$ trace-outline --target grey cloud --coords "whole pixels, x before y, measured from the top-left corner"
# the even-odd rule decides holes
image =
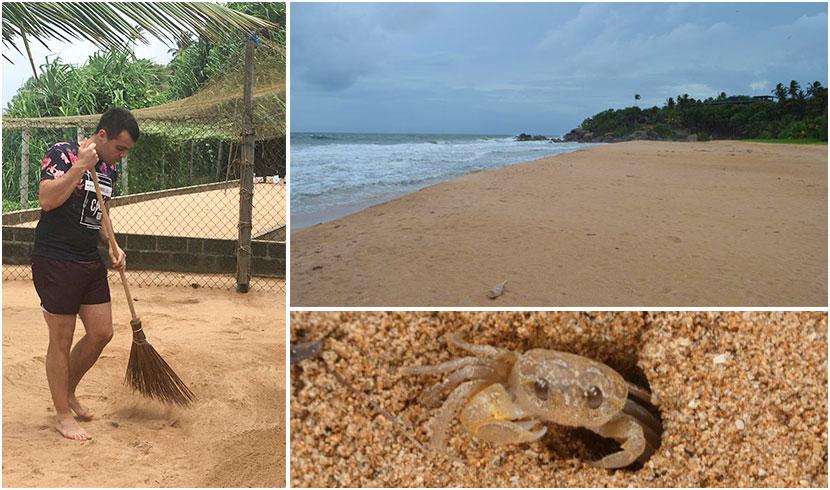
[[[395,31],[413,31],[427,24],[438,16],[438,12],[435,5],[424,3],[416,4],[378,4],[377,8],[374,12],[380,25],[385,29]]]

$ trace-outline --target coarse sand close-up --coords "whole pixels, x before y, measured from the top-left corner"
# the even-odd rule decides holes
[[[291,485],[298,487],[629,487],[827,487],[827,318],[824,312],[588,312],[540,313],[464,312],[360,313],[292,312],[291,343],[323,339],[322,355],[298,361],[291,369]],[[644,464],[616,470],[599,469],[586,464],[615,450],[616,445],[585,430],[548,424],[548,433],[536,442],[514,445],[495,445],[476,438],[455,421],[449,426],[444,451],[427,450],[435,408],[420,405],[418,395],[441,378],[437,375],[402,375],[400,367],[440,363],[466,354],[446,342],[448,333],[456,333],[466,341],[520,351],[538,348],[569,352],[604,362],[637,384],[647,383],[663,423],[661,446]],[[347,390],[336,374],[358,391]]]
[[[64,439],[52,426],[54,412],[44,368],[49,334],[31,280],[3,281],[3,485],[13,487],[282,487],[285,481],[284,310],[283,295],[258,290],[246,294],[203,288],[160,286],[130,288],[148,340],[196,395],[197,401],[188,408],[171,407],[143,398],[126,387],[123,381],[131,344],[128,307],[120,284],[112,282],[114,337],[78,387],[78,399],[96,414],[94,420],[80,424],[94,439],[85,443]],[[84,333],[81,321],[76,322],[75,341]]]

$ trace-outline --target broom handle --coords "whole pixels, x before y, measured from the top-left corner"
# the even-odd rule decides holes
[[[102,212],[102,222],[112,255],[117,257],[117,253],[118,247],[107,208],[100,190],[99,182],[97,174],[97,168],[92,168],[91,172],[99,206]],[[139,319],[136,313],[129,287],[124,270],[119,270],[120,275],[131,314],[133,322],[137,322]]]

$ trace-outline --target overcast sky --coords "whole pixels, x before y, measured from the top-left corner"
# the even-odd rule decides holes
[[[50,46],[48,50],[39,43],[30,41],[30,46],[36,68],[40,71],[40,65],[45,64],[47,55],[50,61],[59,56],[64,62],[82,66],[86,61],[97,49],[92,43],[77,41],[73,43],[63,43],[59,41],[50,39],[45,42]],[[18,53],[14,48],[3,46],[2,52],[14,63],[10,63],[2,58],[3,94],[3,108],[6,108],[8,103],[18,90],[32,75],[31,67],[21,41],[17,43],[24,54]],[[150,59],[159,64],[167,64],[173,56],[167,53],[169,48],[153,37],[148,35],[149,46],[138,42],[135,52],[137,57]]]
[[[662,105],[668,97],[686,93],[695,98],[715,96],[723,90],[729,94],[768,95],[776,83],[797,80],[803,85],[817,80],[827,87],[827,4],[332,4],[292,3],[290,30],[291,62],[291,131],[516,134],[521,131],[557,135],[578,126],[584,118],[603,110],[634,105],[634,94],[641,94],[640,107]]]

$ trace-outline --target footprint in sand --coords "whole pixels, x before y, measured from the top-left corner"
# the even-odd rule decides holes
[[[681,238],[680,238],[676,236],[668,235],[670,236],[666,236],[667,239],[675,243],[679,243],[682,242]]]

